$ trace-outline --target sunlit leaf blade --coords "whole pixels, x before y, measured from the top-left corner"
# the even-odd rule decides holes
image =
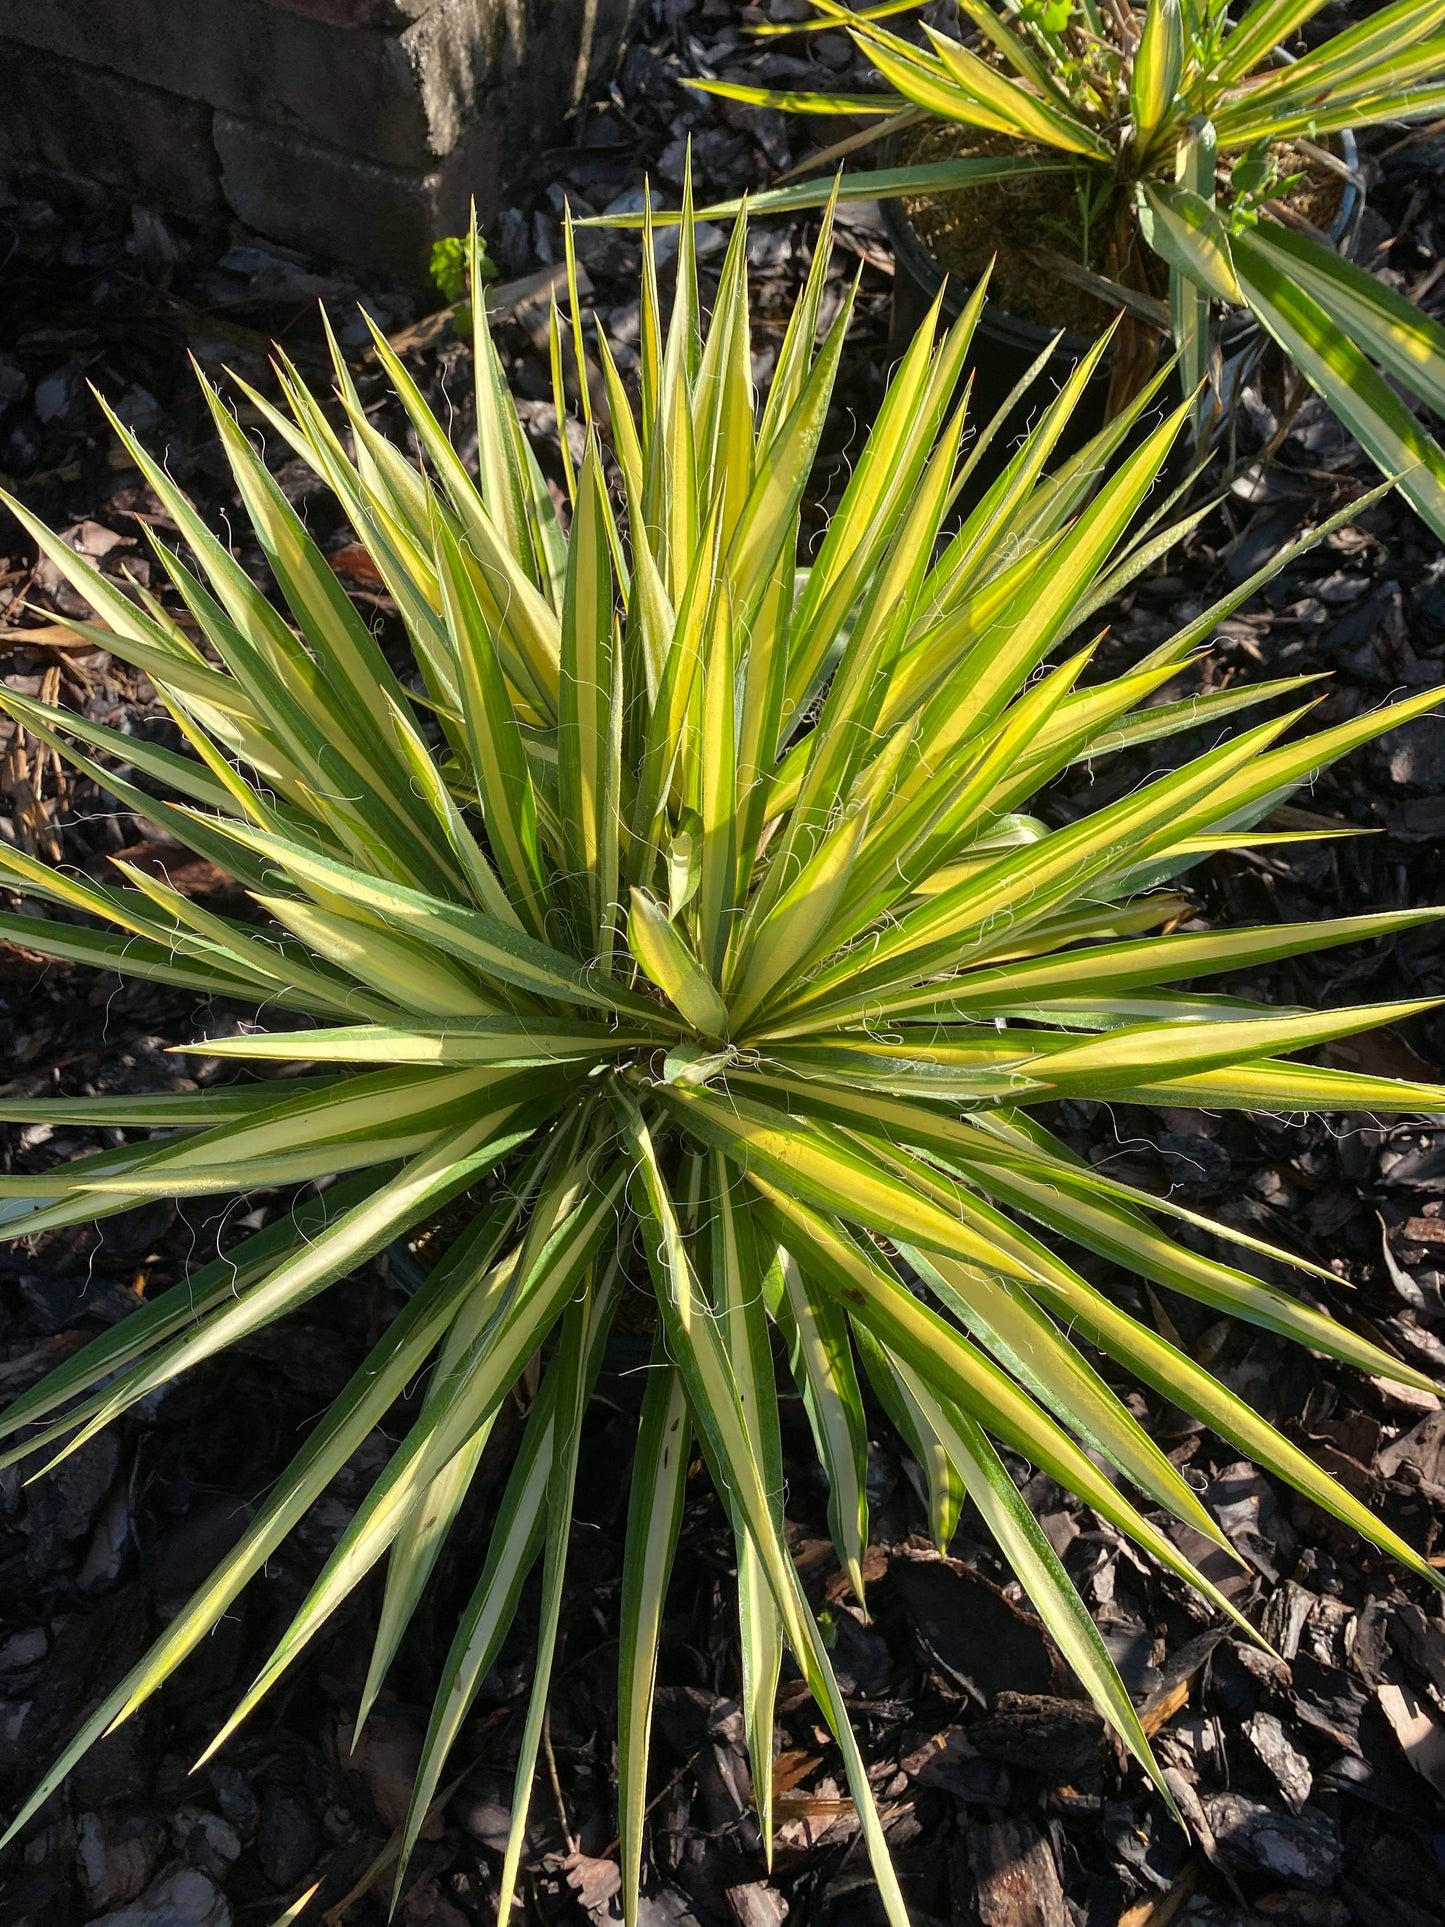
[[[1221,82],[1239,79],[1264,61],[1276,47],[1283,44],[1325,4],[1327,0],[1253,0],[1235,27],[1224,38],[1215,72]]]
[[[1169,1806],[1174,1800],[1104,1640],[1062,1564],[978,1422],[962,1412],[953,1413],[933,1397],[926,1385],[900,1360],[899,1373],[936,1430],[968,1492],[1060,1648],[1098,1706],[1154,1782]]]
[[[152,1648],[104,1699],[45,1775],[7,1830],[6,1841],[22,1828],[95,1741],[124,1722],[212,1630],[241,1591],[377,1424],[440,1340],[471,1279],[463,1262],[439,1269],[391,1325],[282,1476],[235,1547],[206,1580]]]
[[[1315,1503],[1419,1574],[1428,1577],[1433,1570],[1365,1504],[1322,1471],[1310,1454],[1287,1440],[1242,1399],[1162,1337],[1131,1317],[1073,1274],[1065,1278],[1056,1268],[1038,1288],[1059,1312],[1109,1354],[1178,1407],[1201,1419],[1220,1435],[1312,1499]]]
[[[395,1176],[328,1226],[315,1240],[280,1264],[241,1299],[227,1304],[188,1335],[178,1334],[162,1352],[110,1392],[105,1403],[67,1443],[61,1458],[79,1449],[112,1418],[146,1394],[305,1303],[351,1269],[367,1261],[428,1213],[444,1206],[532,1136],[532,1126],[514,1127],[512,1111],[489,1115],[460,1131],[441,1134]]]
[[[1304,1111],[1445,1112],[1445,1084],[1423,1084],[1266,1058],[1249,1064],[1137,1087],[1127,1100],[1157,1104],[1199,1104],[1207,1108],[1245,1109],[1294,1115]]]
[[[387,1578],[368,1670],[356,1712],[353,1744],[360,1740],[363,1726],[377,1698],[409,1624],[424,1595],[450,1531],[469,1490],[489,1437],[489,1428],[481,1428],[416,1498],[393,1544],[388,1561]]]
[[[541,1606],[536,1663],[515,1776],[512,1813],[499,1884],[498,1918],[508,1919],[527,1828],[531,1791],[547,1710],[548,1697],[555,1659],[584,1414],[600,1354],[599,1338],[606,1330],[619,1276],[616,1260],[608,1260],[601,1285],[590,1275],[564,1312],[554,1368],[558,1383],[548,1489]]]
[[[1445,413],[1445,329],[1412,303],[1341,255],[1285,228],[1271,225],[1258,230],[1253,239],[1297,282],[1374,363],[1413,392],[1437,414]]]
[[[1235,237],[1235,265],[1251,309],[1336,412],[1385,474],[1399,477],[1400,489],[1436,534],[1445,534],[1445,456],[1357,345],[1311,291],[1274,252],[1264,231]]]
[[[1007,132],[1063,151],[1101,158],[1105,150],[1103,141],[1083,122],[1053,100],[1036,98],[1030,91],[1000,76],[997,70],[955,40],[931,28],[925,28],[943,69],[975,106],[997,117]],[[894,75],[895,85],[920,105],[931,105],[912,90],[918,84],[912,75],[903,79],[901,65]],[[876,45],[872,57],[880,60]]]
[[[773,89],[729,81],[689,79],[685,84],[700,93],[784,112],[791,111],[832,116],[889,115],[896,113],[902,104],[900,99],[880,92],[853,94],[837,92],[804,92],[793,89]]]
[[[95,1337],[70,1359],[11,1402],[0,1416],[0,1438],[9,1436],[84,1395],[235,1296],[247,1290],[277,1264],[314,1237],[382,1183],[384,1174],[369,1173],[337,1182],[321,1195],[280,1214],[275,1221],[167,1290],[150,1298],[119,1324]],[[6,1453],[6,1461],[26,1456],[47,1442],[48,1432],[28,1439]],[[62,1436],[85,1406],[71,1408],[72,1416],[57,1422],[57,1436]]]
[[[386,1588],[371,1659],[353,1727],[353,1747],[381,1687],[466,1495],[491,1431],[490,1422],[481,1426],[413,1502],[397,1536],[389,1558]],[[486,1289],[470,1291],[451,1327],[434,1367],[421,1417],[436,1416],[453,1371],[483,1330],[495,1299]],[[522,1197],[498,1202],[473,1231],[470,1252],[473,1263],[485,1267],[495,1259],[521,1208]]]
[[[829,1484],[829,1522],[840,1563],[860,1604],[865,1601],[862,1562],[869,1527],[866,1491],[868,1448],[863,1404],[855,1370],[846,1319],[835,1305],[813,1292],[789,1255],[782,1257],[784,1328],[790,1340],[792,1363]]]
[[[84,964],[96,969],[116,971],[208,995],[248,1001],[255,988],[253,979],[200,959],[186,960],[171,949],[135,936],[102,932],[55,920],[0,914],[0,936],[21,950],[68,963]],[[314,1011],[315,1003],[279,986],[274,994],[278,1004]]]
[[[615,596],[600,462],[595,443],[589,447],[578,481],[578,500],[569,540],[569,568],[562,633],[562,674],[557,738],[559,797],[563,863],[582,893],[582,950],[608,962],[616,905],[621,707],[613,608]]]
[[[514,1262],[493,1267],[485,1282],[493,1301],[486,1325],[444,1379],[433,1413],[422,1415],[384,1469],[278,1644],[206,1753],[212,1753],[248,1715],[395,1539],[411,1508],[478,1429],[487,1424],[526,1363],[556,1321],[598,1250],[613,1218],[621,1173],[592,1193],[590,1166],[564,1166],[539,1201],[538,1212]]]
[[[965,1489],[925,1408],[918,1402],[896,1362],[865,1325],[854,1323],[854,1342],[875,1394],[904,1439],[927,1485],[929,1533],[938,1551],[945,1552],[953,1540],[965,1496]]]
[[[747,1206],[747,1195],[733,1167],[715,1153],[710,1162],[711,1189],[705,1193],[711,1217],[710,1266],[712,1288],[735,1380],[740,1408],[778,1534],[783,1534],[784,1469],[778,1403],[767,1310],[776,1308],[783,1256],[763,1238]],[[773,1825],[772,1765],[775,1705],[783,1655],[783,1624],[754,1540],[745,1532],[736,1535],[745,1729],[765,1858],[771,1866]]]
[[[1146,145],[1166,120],[1182,76],[1185,51],[1185,24],[1180,0],[1147,0],[1142,28],[1130,79],[1130,98],[1137,138]]]
[[[462,549],[445,522],[438,518],[436,542],[442,606],[456,669],[472,775],[481,800],[489,841],[499,869],[533,934],[539,934],[543,883],[538,832],[538,808],[519,724],[508,693],[491,626]]]
[[[844,173],[838,181],[827,179],[762,190],[747,197],[713,204],[697,210],[697,220],[720,221],[738,217],[745,207],[755,216],[800,212],[825,207],[835,200],[842,204],[859,200],[945,194],[1025,175],[1060,171],[1064,163],[1024,157],[998,156]],[[579,224],[636,228],[642,225],[641,215],[623,214],[589,218]],[[651,218],[659,226],[675,221],[678,217],[660,209]]]
[[[1149,245],[1180,274],[1216,299],[1242,306],[1244,298],[1234,266],[1227,222],[1198,195],[1180,186],[1147,182],[1141,185],[1140,222]]]
[[[958,1014],[1000,1011],[1021,1015],[1038,999],[1103,992],[1113,994],[1231,971],[1247,971],[1291,956],[1312,954],[1325,947],[1390,937],[1441,918],[1440,910],[1420,909],[1325,921],[1311,921],[1244,929],[1175,934],[1132,943],[1098,945],[971,972],[955,987]]]
[[[660,1344],[654,1349],[644,1399],[630,1487],[620,1624],[618,1702],[618,1801],[622,1857],[624,1919],[628,1927],[636,1927],[644,1840],[652,1700],[664,1601],[682,1517],[689,1454],[690,1428],[682,1379]]]
[[[1334,1280],[1328,1269],[1225,1221],[1202,1216],[1171,1196],[1146,1192],[1089,1167],[1087,1181],[1080,1187],[1078,1161],[1061,1156],[1024,1110],[981,1109],[971,1118],[949,1118],[943,1110],[855,1085],[846,1075],[837,1083],[815,1076],[795,1077],[780,1066],[770,1080],[772,1095],[788,1107],[788,1115],[755,1102],[747,1104],[746,1156],[762,1166],[795,1158],[826,1209],[835,1208],[827,1193],[844,1189],[860,1152],[891,1180],[906,1164],[908,1178],[862,1194],[856,1216],[877,1210],[884,1216],[871,1227],[889,1238],[911,1236],[903,1227],[906,1217],[922,1227],[917,1242],[965,1257],[955,1242],[980,1232],[989,1251],[996,1246],[1000,1227],[986,1212],[980,1221],[969,1185],[992,1186],[995,1170],[1006,1168],[1048,1188],[1056,1182],[1096,1199],[1173,1218],[1272,1261]],[[698,1114],[700,1127],[716,1132],[727,1128],[711,1112]],[[943,1244],[944,1225],[932,1212],[936,1198],[951,1229]],[[903,1199],[909,1182],[922,1197],[910,1204]],[[739,1070],[737,1081],[752,1086],[756,1074]],[[1192,1012],[1180,1028],[1190,1032],[1199,1026]],[[804,1119],[808,1125],[800,1137],[795,1125]],[[903,1214],[890,1226],[888,1213]]]
[[[763,1181],[753,1180],[771,1206],[784,1240],[806,1268],[840,1299],[856,1322],[866,1323],[880,1343],[906,1363],[947,1402],[969,1412],[994,1435],[1059,1481],[1242,1625],[1248,1624],[1179,1552],[1172,1539],[1136,1509],[1092,1460],[1037,1404],[950,1323],[919,1300],[867,1242],[848,1235],[838,1223],[794,1201]]]
[[[463,1720],[512,1623],[522,1587],[540,1551],[546,1523],[546,1500],[552,1466],[556,1395],[555,1376],[550,1372],[532,1409],[492,1529],[485,1562],[441,1670],[441,1682],[431,1716],[403,1830],[398,1865],[398,1886],[419,1836]]]
[[[56,739],[56,731],[111,753],[158,784],[208,808],[230,813],[233,807],[232,793],[193,759],[50,704],[29,697],[7,686],[0,693],[0,706],[35,735],[71,756]],[[148,808],[165,810],[165,801],[153,796],[147,798]],[[125,798],[138,793],[128,783],[114,793]],[[100,779],[104,787],[116,780],[113,770]]]
[[[661,906],[640,890],[632,890],[628,929],[632,951],[644,972],[694,1030],[710,1040],[721,1041],[727,1038],[730,1025],[729,1011],[700,961],[694,956]]]
[[[653,1008],[621,987],[592,980],[569,956],[477,912],[460,908],[402,885],[385,882],[321,856],[299,845],[251,828],[227,826],[227,833],[275,862],[281,874],[329,892],[375,916],[404,921],[409,936],[473,966],[486,975],[541,996],[650,1016]]]
[[[1066,1158],[1057,1158],[1047,1172],[1027,1173],[1020,1165],[990,1165],[982,1159],[974,1166],[993,1195],[1085,1246],[1110,1257],[1155,1282],[1180,1291],[1230,1315],[1243,1318],[1372,1373],[1393,1376],[1424,1389],[1433,1389],[1433,1381],[1331,1318],[1249,1274],[1200,1255],[1153,1228],[1143,1214],[1117,1198],[1094,1195],[1071,1174]],[[1037,1126],[1027,1127],[1030,1139],[1041,1135]]]
[[[519,1017],[458,1018],[445,1024],[396,1026],[384,1023],[274,1033],[256,1032],[207,1040],[203,1045],[180,1047],[197,1055],[259,1060],[295,1061],[300,1054],[312,1062],[412,1065],[489,1065],[499,1069],[596,1060],[645,1047],[654,1041],[646,1032],[614,1030],[598,1025],[538,1022]],[[214,1108],[221,1109],[220,1094],[206,1094]]]
[[[640,1113],[624,1101],[622,1123],[636,1157],[631,1191],[649,1241],[648,1256],[658,1282],[660,1309],[684,1382],[699,1439],[728,1495],[737,1529],[746,1531],[758,1548],[793,1654],[842,1752],[848,1780],[887,1916],[901,1927],[908,1917],[887,1852],[874,1798],[830,1662],[772,1515],[738,1400],[735,1379],[708,1310],[701,1302],[670,1199],[662,1183],[651,1133]]]
[[[1206,1537],[1217,1537],[1217,1528],[1182,1477],[1098,1375],[1036,1307],[1029,1293],[978,1268],[904,1249],[904,1255],[942,1303],[1059,1420],[1120,1469],[1138,1487]]]

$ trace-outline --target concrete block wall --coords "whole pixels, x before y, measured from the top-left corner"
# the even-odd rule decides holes
[[[495,213],[505,178],[562,135],[565,118],[605,76],[641,0],[0,0],[0,58],[9,83],[0,128],[0,157],[15,171],[74,177],[200,218],[234,216],[274,239],[403,280],[421,279],[433,238],[462,228],[473,195],[484,223]]]

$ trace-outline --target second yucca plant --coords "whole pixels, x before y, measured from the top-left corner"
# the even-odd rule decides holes
[[[1445,7],[1440,0],[1396,0],[1289,62],[1286,44],[1323,9],[1324,0],[1254,0],[1236,21],[1225,0],[959,0],[961,39],[925,22],[917,40],[880,25],[885,16],[919,12],[919,0],[892,0],[855,10],[832,0],[811,0],[822,26],[844,27],[887,89],[862,96],[773,90],[723,81],[690,82],[701,90],[790,112],[864,115],[876,131],[951,130],[984,150],[965,159],[847,173],[844,191],[851,199],[968,192],[1001,179],[1067,172],[1080,214],[1073,242],[1089,253],[1089,235],[1102,238],[1098,274],[1084,280],[1102,301],[1144,313],[1143,366],[1154,365],[1151,295],[1168,294],[1167,320],[1189,389],[1209,374],[1211,311],[1246,310],[1284,352],[1437,534],[1445,538],[1445,454],[1390,383],[1438,414],[1445,410],[1445,331],[1418,307],[1338,254],[1288,207],[1288,185],[1303,166],[1342,168],[1318,143],[1342,131],[1433,118],[1445,108]],[[822,204],[827,182],[778,188],[755,198],[754,211]],[[1015,242],[1005,202],[999,212],[1000,242]]]
[[[150,977],[264,1011],[264,1027],[188,1045],[253,1074],[191,1094],[0,1102],[0,1117],[113,1126],[138,1138],[1,1188],[8,1236],[22,1239],[159,1198],[288,1188],[270,1223],[102,1336],[10,1408],[3,1427],[52,1463],[173,1378],[294,1310],[460,1200],[463,1225],[211,1578],[56,1761],[16,1826],[191,1653],[419,1371],[431,1369],[422,1407],[225,1732],[243,1719],[377,1562],[389,1561],[363,1723],[461,1508],[503,1401],[522,1395],[528,1414],[484,1563],[441,1676],[400,1858],[403,1865],[537,1562],[539,1638],[501,1885],[504,1918],[516,1883],[559,1625],[582,1419],[622,1293],[650,1290],[658,1324],[633,1463],[623,1586],[617,1769],[627,1919],[643,1868],[650,1703],[665,1593],[692,1459],[704,1460],[735,1532],[743,1700],[762,1830],[770,1835],[773,1710],[783,1653],[791,1651],[836,1738],[890,1919],[905,1920],[865,1762],[785,1540],[777,1381],[797,1382],[828,1477],[838,1559],[861,1600],[870,1386],[921,1467],[940,1545],[970,1502],[1100,1710],[1162,1788],[1143,1730],[1099,1633],[999,1453],[1027,1459],[1234,1619],[1168,1535],[1169,1517],[1222,1544],[1219,1528],[1104,1375],[1119,1367],[1428,1580],[1425,1561],[1214,1376],[1075,1270],[1059,1241],[1333,1358],[1417,1386],[1425,1379],[1293,1293],[1171,1240],[1159,1222],[1197,1219],[1077,1162],[1034,1114],[1059,1096],[1213,1108],[1441,1109],[1445,1093],[1292,1062],[1292,1054],[1418,1007],[1284,1011],[1179,985],[1320,947],[1389,937],[1432,911],[1217,933],[1169,931],[1188,909],[1169,881],[1207,852],[1261,839],[1268,812],[1332,758],[1436,702],[1436,692],[1298,740],[1287,711],[1060,828],[1026,809],[1069,766],[1212,721],[1296,684],[1156,702],[1254,580],[1120,675],[1090,680],[1093,612],[1167,546],[1146,503],[1179,413],[1089,492],[1126,422],[1049,478],[1042,471],[1090,370],[1082,369],[966,520],[950,514],[967,469],[955,389],[982,293],[938,342],[930,324],[905,355],[836,511],[810,552],[800,522],[849,320],[847,301],[819,342],[827,228],[760,405],[753,392],[744,230],[735,231],[706,327],[685,222],[667,329],[645,248],[638,404],[599,340],[618,496],[593,421],[560,519],[507,393],[479,298],[475,352],[480,480],[466,470],[403,365],[377,341],[423,462],[381,437],[338,358],[339,426],[283,362],[284,408],[251,403],[334,493],[397,604],[416,670],[394,670],[231,413],[210,395],[215,424],[279,598],[260,589],[156,462],[121,432],[189,553],[158,552],[188,618],[105,580],[16,506],[47,554],[103,617],[98,639],[149,677],[194,755],[176,754],[7,691],[17,721],[250,892],[251,918],[209,910],[132,867],[107,888],[0,847],[0,876],[56,914],[3,916],[0,935],[46,955]]]

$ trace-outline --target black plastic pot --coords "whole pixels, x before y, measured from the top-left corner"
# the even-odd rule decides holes
[[[988,302],[976,328],[966,370],[974,378],[970,413],[974,423],[987,423],[1032,364],[1046,351],[1055,332]],[[896,258],[889,345],[900,355],[926,316],[945,281],[945,271],[919,237],[899,201],[883,201],[880,212]],[[1011,414],[976,473],[975,486],[981,488],[994,478],[1025,431],[1094,344],[1087,335],[1063,333],[1033,388]],[[1059,457],[1068,457],[1105,425],[1112,357],[1104,355],[1059,446]],[[1354,251],[1364,211],[1364,193],[1357,176],[1358,151],[1353,137],[1347,132],[1339,136],[1340,159],[1351,171],[1329,239],[1346,256]],[[1247,313],[1236,311],[1219,324],[1217,337],[1227,371],[1236,378],[1263,346],[1260,328]],[[1176,383],[1170,383],[1130,439],[1133,446],[1182,397]],[[943,314],[949,321],[958,315],[972,288],[951,280],[944,294]]]

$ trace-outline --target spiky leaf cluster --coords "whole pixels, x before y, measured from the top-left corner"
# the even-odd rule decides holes
[[[968,512],[962,367],[982,295],[937,339],[935,316],[903,357],[835,512],[813,545],[799,531],[850,317],[847,301],[824,332],[826,229],[761,398],[754,393],[744,230],[737,228],[704,326],[687,223],[665,331],[650,245],[644,253],[637,397],[598,338],[608,434],[583,393],[585,448],[560,515],[517,418],[478,298],[475,367],[480,476],[464,467],[402,362],[375,341],[422,459],[382,438],[338,354],[335,411],[280,362],[281,405],[249,395],[269,431],[331,489],[398,609],[415,669],[397,673],[233,415],[208,391],[216,429],[275,588],[263,592],[155,460],[120,430],[185,550],[156,547],[176,597],[121,592],[17,506],[45,551],[102,618],[95,639],[148,676],[193,754],[173,753],[9,691],[17,722],[250,893],[251,917],[209,909],[135,867],[104,886],[0,846],[0,876],[43,914],[0,917],[0,935],[41,953],[212,994],[261,1013],[250,1029],[184,1047],[224,1059],[238,1080],[187,1094],[0,1102],[4,1119],[119,1126],[123,1145],[0,1185],[11,1239],[105,1217],[151,1199],[286,1189],[272,1221],[101,1336],[8,1410],[12,1454],[56,1462],[157,1389],[293,1311],[455,1206],[464,1224],[212,1575],[49,1770],[24,1820],[97,1737],[124,1722],[198,1645],[424,1366],[422,1405],[225,1732],[280,1678],[372,1567],[386,1560],[385,1597],[358,1725],[376,1699],[508,1395],[536,1384],[485,1559],[442,1672],[405,1835],[403,1866],[531,1570],[541,1563],[539,1641],[501,1887],[514,1891],[559,1624],[582,1421],[622,1292],[650,1290],[658,1326],[631,1476],[620,1665],[618,1779],[626,1914],[633,1919],[643,1856],[650,1698],[664,1597],[691,1459],[705,1459],[736,1536],[744,1704],[764,1836],[770,1835],[774,1691],[790,1650],[836,1737],[890,1918],[904,1920],[862,1755],[784,1537],[778,1379],[797,1382],[827,1475],[839,1562],[862,1599],[869,1385],[922,1469],[940,1545],[970,1499],[1089,1692],[1149,1774],[1158,1769],[1105,1644],[999,1455],[1021,1454],[1228,1616],[1236,1612],[1177,1549],[1169,1519],[1220,1542],[1218,1527],[1091,1358],[1122,1368],[1421,1575],[1423,1560],[1222,1382],[1082,1276],[1060,1247],[1099,1254],[1152,1284],[1376,1374],[1426,1381],[1306,1300],[1169,1237],[1190,1211],[1079,1164],[1036,1115],[1059,1096],[1225,1109],[1440,1109],[1442,1092],[1311,1066],[1292,1055],[1416,1007],[1283,1011],[1191,986],[1296,953],[1391,936],[1429,911],[1213,933],[1172,930],[1189,907],[1170,881],[1208,852],[1269,840],[1263,820],[1326,762],[1434,703],[1436,693],[1303,737],[1289,709],[1061,827],[1029,812],[1036,792],[1066,770],[1292,692],[1298,678],[1170,702],[1160,697],[1257,577],[1118,676],[1091,675],[1095,613],[1173,540],[1151,495],[1180,413],[1116,461],[1128,421],[1048,473],[1087,364]]]

